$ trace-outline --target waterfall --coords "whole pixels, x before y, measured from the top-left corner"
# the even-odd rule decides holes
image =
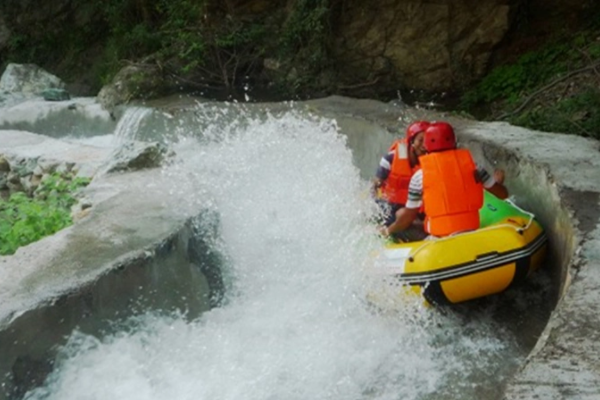
[[[125,111],[121,118],[120,118],[114,131],[114,137],[113,142],[115,147],[119,147],[128,142],[136,139],[136,135],[145,117],[152,113],[152,109],[144,107],[128,107]]]

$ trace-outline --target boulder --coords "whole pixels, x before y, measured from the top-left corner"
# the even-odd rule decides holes
[[[108,159],[108,161],[101,170],[105,173],[111,173],[137,170],[160,167],[165,161],[173,155],[166,146],[158,142],[144,142],[130,141],[116,150]]]
[[[9,63],[0,79],[0,92],[32,94],[40,94],[44,91],[50,89],[62,89],[66,86],[63,81],[54,75],[46,71],[34,64],[19,64]]]
[[[97,95],[97,100],[105,110],[112,110],[116,106],[127,103],[132,100],[137,99],[146,99],[158,97],[168,92],[170,85],[163,75],[161,70],[156,65],[148,64],[133,64],[125,67],[116,74],[111,83],[104,86]]]

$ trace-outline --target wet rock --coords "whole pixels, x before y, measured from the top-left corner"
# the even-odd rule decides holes
[[[0,172],[9,172],[10,170],[10,166],[8,162],[5,157],[1,156],[0,157]]]
[[[77,203],[71,207],[71,217],[74,222],[78,221],[88,216],[90,212],[93,205],[91,201],[88,197],[84,197],[80,199]]]
[[[70,100],[70,96],[68,92],[66,90],[62,89],[48,89],[43,91],[42,90],[41,94],[44,99],[48,101],[61,101]]]
[[[54,75],[49,73],[38,66],[34,64],[18,64],[10,63],[6,68],[0,80],[0,92],[7,92],[11,93],[18,92],[32,94],[38,94],[48,89],[54,88],[61,89],[65,86],[64,82]]]
[[[8,183],[16,184],[20,183],[20,178],[19,174],[11,172],[11,173],[8,174],[7,179]]]
[[[97,95],[97,100],[105,110],[111,110],[115,107],[121,104],[125,104],[134,99],[147,99],[157,97],[169,91],[170,85],[164,77],[161,70],[155,65],[144,64],[142,65],[128,65],[117,73],[110,84],[104,86]]]
[[[31,176],[26,176],[28,177],[21,178],[20,181],[20,185],[23,189],[23,193],[24,192],[29,196],[31,196],[36,187],[33,185],[32,181]]]
[[[52,370],[52,362],[48,360],[41,360],[35,359],[29,356],[19,356],[16,360],[12,368],[13,382],[16,389],[13,394],[14,398],[21,398],[27,391],[32,389],[41,385]]]
[[[73,168],[75,165],[75,163],[71,162],[62,162],[57,165],[55,172],[62,174],[66,174],[70,172]]]
[[[10,194],[18,192],[22,192],[25,190],[24,189],[21,185],[20,181],[16,183],[12,182],[9,180],[7,183],[8,191]]]
[[[23,177],[31,175],[37,166],[37,157],[33,158],[27,158],[19,159],[17,162],[13,163],[12,169],[14,173],[18,175],[19,177]]]
[[[110,157],[110,161],[103,169],[104,173],[111,173],[123,171],[128,171],[160,167],[166,159],[173,155],[166,146],[157,142],[146,143],[140,142],[129,142],[120,148]]]

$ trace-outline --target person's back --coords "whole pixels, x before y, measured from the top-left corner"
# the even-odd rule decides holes
[[[436,236],[445,236],[459,232],[477,229],[479,225],[479,210],[483,204],[483,184],[477,180],[476,166],[470,153],[467,149],[457,149],[455,135],[451,126],[444,122],[438,122],[431,125],[425,132],[425,146],[428,153],[420,158],[420,162],[423,176],[423,200],[426,217],[424,229],[430,234]]]
[[[456,148],[456,138],[452,126],[445,122],[434,122],[425,131],[423,136],[424,146],[427,154],[420,156],[420,169],[413,174],[409,186],[409,191],[406,206],[397,212],[395,222],[379,230],[383,236],[395,235],[409,228],[421,210],[425,213],[424,230],[430,235],[440,237],[466,231],[478,229],[480,224],[479,211],[483,204],[483,192],[484,188],[501,198],[507,198],[508,192],[502,183],[504,176],[503,170],[496,170],[493,177],[482,167],[476,165],[469,151]]]

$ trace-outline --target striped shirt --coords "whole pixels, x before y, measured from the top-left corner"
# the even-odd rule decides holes
[[[382,157],[375,175],[379,180],[384,181],[388,178],[391,171],[392,165],[397,152],[397,156],[402,159],[408,159],[410,164],[409,150],[406,144],[402,141],[400,141],[397,146]],[[413,167],[411,163],[411,167]]]
[[[406,205],[407,208],[419,208],[422,206],[423,188],[423,174],[422,170],[419,170],[413,174],[409,184],[408,199]],[[493,177],[481,166],[477,165],[476,175],[485,188],[491,188],[496,183]]]
[[[394,151],[390,151],[385,155],[381,158],[375,177],[383,181],[387,179],[391,170],[391,165],[394,158]]]

